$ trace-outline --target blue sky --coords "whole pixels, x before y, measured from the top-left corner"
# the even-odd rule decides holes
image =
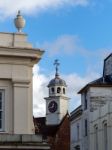
[[[34,71],[35,81],[39,83],[39,85],[34,85],[34,111],[34,115],[40,115],[45,112],[45,104],[43,98],[48,94],[46,86],[51,78],[53,77],[54,71],[53,61],[57,58],[61,62],[60,69],[59,68],[61,77],[65,79],[68,85],[68,96],[71,97],[70,106],[69,110],[71,111],[80,104],[80,97],[76,94],[80,88],[90,81],[93,80],[102,75],[103,65],[103,59],[111,52],[112,46],[112,0],[64,0],[33,0],[35,1],[26,0],[22,1],[12,0],[7,1],[1,0],[0,3],[0,32],[15,32],[16,30],[13,23],[13,19],[18,11],[16,10],[21,10],[23,15],[26,20],[26,26],[23,31],[28,34],[28,40],[36,47],[40,48],[45,49],[45,53],[42,58],[38,66],[35,67]],[[41,81],[37,80],[40,76]],[[37,96],[41,93],[39,97]]]

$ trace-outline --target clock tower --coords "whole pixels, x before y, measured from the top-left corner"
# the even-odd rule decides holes
[[[67,88],[66,82],[62,79],[60,77],[58,72],[58,68],[59,64],[58,60],[55,60],[54,65],[56,66],[55,69],[56,69],[55,78],[50,81],[48,85],[49,91],[49,97],[47,97],[45,98],[46,102],[46,125],[56,125],[60,124],[61,121],[66,114],[68,110],[68,102],[69,98],[66,95],[66,86]]]

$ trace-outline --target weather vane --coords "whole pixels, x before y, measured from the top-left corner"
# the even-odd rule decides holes
[[[57,58],[54,62],[55,67],[56,66],[55,70],[56,68],[56,72],[55,76],[59,76],[58,71],[58,67],[60,64]]]

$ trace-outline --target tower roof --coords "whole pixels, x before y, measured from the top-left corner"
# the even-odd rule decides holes
[[[50,81],[48,85],[48,87],[53,86],[65,86],[66,87],[67,86],[65,81],[64,80],[60,78],[58,71],[59,70],[58,66],[60,65],[57,59],[56,59],[54,63],[55,67],[56,66],[55,70],[56,68],[55,78]]]
[[[48,85],[48,87],[53,86],[65,86],[66,87],[67,86],[65,81],[59,77],[56,77],[50,81]]]

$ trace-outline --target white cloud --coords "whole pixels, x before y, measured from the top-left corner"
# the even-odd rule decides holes
[[[64,5],[79,6],[87,6],[89,2],[89,0],[32,0],[34,1],[28,0],[0,0],[0,16],[3,17],[7,17],[11,15],[13,15],[18,11],[16,10],[21,10],[26,14],[31,14],[35,12],[38,12],[43,11],[47,9],[50,10],[56,8],[56,9],[60,7],[63,7]]]
[[[51,74],[49,78],[45,75],[41,73],[40,72],[38,65],[35,65],[34,69],[33,84],[33,96],[34,106],[33,104],[34,116],[38,117],[36,116],[45,116],[45,102],[44,97],[47,97],[48,95],[48,88],[45,86],[47,86],[49,81],[52,79],[52,75]],[[77,94],[78,91],[86,84],[90,81],[92,81],[92,80],[97,78],[100,75],[96,73],[92,73],[91,71],[91,74],[84,76],[86,77],[81,77],[81,76],[75,73],[66,75],[62,75],[61,77],[65,80],[68,86],[67,91],[68,89],[67,96],[71,98],[70,103],[70,107],[69,111],[71,111],[75,108],[80,104],[80,95]]]
[[[35,65],[33,69],[33,110],[34,116],[44,116],[45,114],[45,102],[44,97],[47,96],[47,87],[46,87],[48,83],[48,79],[49,80],[45,75],[40,73],[39,70],[39,69],[38,65]]]
[[[46,41],[42,43],[37,43],[37,47],[41,47],[41,48],[46,50],[48,52],[49,56],[55,56],[61,54],[71,55],[76,54],[74,55],[78,54],[88,59],[88,60],[94,57],[96,59],[101,60],[105,58],[105,56],[107,56],[110,52],[111,54],[111,48],[103,48],[95,50],[89,49],[89,50],[83,47],[82,42],[79,36],[75,35],[71,35],[67,34],[65,35],[61,35],[57,37],[57,38],[52,41]]]
[[[77,51],[82,49],[80,46],[80,40],[78,36],[72,35],[63,35],[58,37],[56,37],[58,38],[51,42],[44,42],[42,45],[43,48],[47,50],[48,50],[48,51],[51,56],[54,55],[62,53],[69,55],[67,54],[73,54],[75,52],[79,52]]]

